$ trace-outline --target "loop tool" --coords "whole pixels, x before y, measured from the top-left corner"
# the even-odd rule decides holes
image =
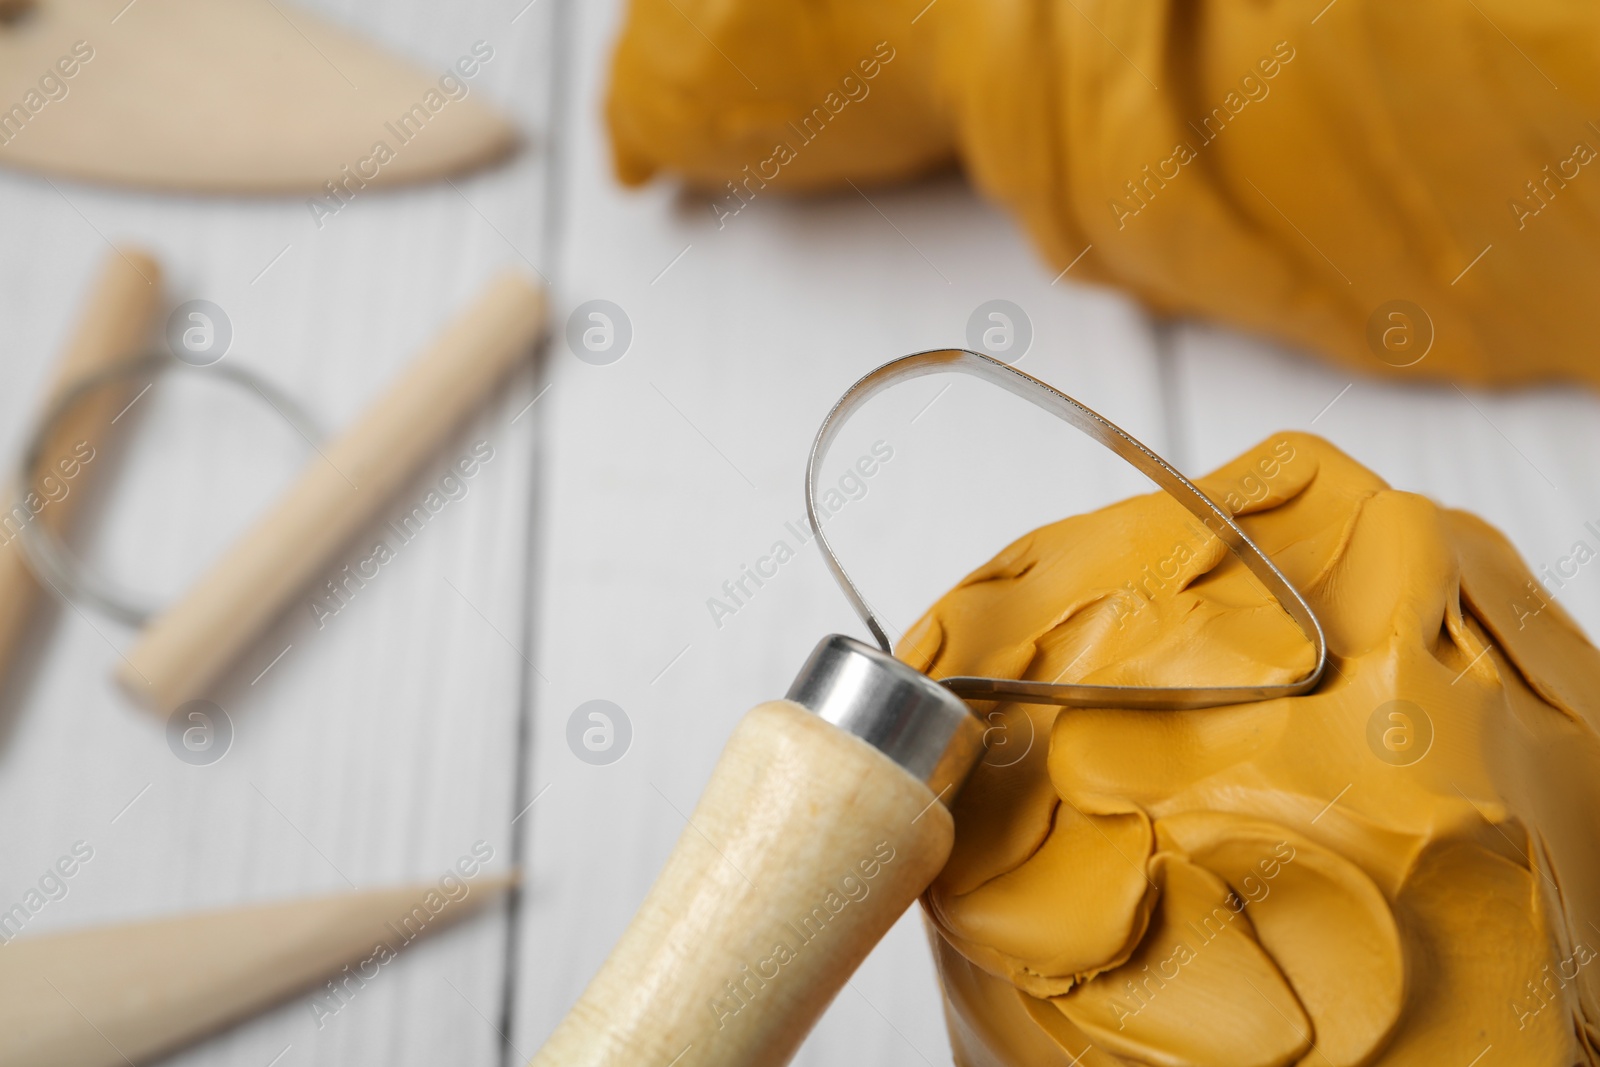
[[[1315,663],[1307,675],[1293,683],[1257,686],[1197,687],[1100,686],[963,676],[940,679],[940,683],[961,697],[977,699],[1005,697],[1020,701],[1071,706],[1141,709],[1190,709],[1267,700],[1302,694],[1317,686],[1326,667],[1327,653],[1324,632],[1309,604],[1231,516],[1163,458],[1103,416],[1046,383],[992,357],[968,350],[946,349],[913,354],[886,363],[856,381],[835,404],[818,431],[807,463],[805,487],[808,521],[828,567],[853,608],[885,652],[893,654],[891,644],[871,607],[836,555],[819,522],[816,507],[817,473],[844,424],[867,400],[893,386],[926,375],[951,372],[967,374],[997,386],[1058,417],[1128,462],[1199,519],[1255,576],[1298,625],[1315,650]]]
[[[193,700],[208,699],[252,644],[320,577],[493,392],[531,354],[545,324],[544,288],[516,271],[501,272],[404,368],[354,422],[324,444],[313,419],[291,395],[237,363],[197,362],[145,350],[144,337],[160,298],[159,268],[149,256],[120,252],[110,264],[36,428],[26,443],[9,493],[0,488],[0,549],[15,539],[21,552],[0,555],[0,667],[24,626],[32,595],[47,586],[75,607],[88,606],[139,629],[138,639],[121,655],[116,680],[133,701],[166,716]],[[285,491],[174,602],[157,611],[88,567],[70,551],[61,534],[67,511],[79,492],[51,494],[42,488],[66,446],[77,437],[91,460],[94,446],[144,393],[132,394],[138,380],[170,370],[204,375],[247,390],[276,411],[316,452]]]
[[[141,378],[169,371],[205,375],[253,393],[283,416],[303,438],[314,445],[323,438],[313,419],[296,400],[262,376],[236,363],[223,363],[202,367],[188,364],[165,353],[154,351],[108,366],[75,382],[46,411],[26,443],[14,481],[15,486],[29,486],[60,426],[94,395]],[[144,626],[159,610],[92,569],[70,551],[57,530],[43,523],[26,523],[19,530],[19,541],[31,568],[46,583],[70,601],[93,608],[118,621],[134,627]]]
[[[630,1067],[649,1063],[702,1067],[785,1064],[863,958],[940,871],[951,853],[954,830],[949,806],[983,752],[984,724],[962,698],[1137,709],[1188,709],[1296,696],[1317,686],[1328,659],[1323,631],[1309,605],[1228,513],[1154,452],[1094,411],[1036,378],[976,352],[948,349],[910,355],[883,365],[853,384],[825,418],[810,453],[805,479],[808,519],[833,576],[881,648],[836,633],[821,640],[783,698],[758,705],[738,724],[661,875],[603,967],[533,1061],[534,1067]],[[933,679],[894,657],[882,625],[820,529],[815,497],[817,471],[848,417],[876,392],[911,378],[951,371],[980,377],[1062,418],[1143,472],[1205,524],[1267,588],[1316,648],[1315,666],[1305,677],[1288,685],[1182,688],[1074,685],[973,677]]]

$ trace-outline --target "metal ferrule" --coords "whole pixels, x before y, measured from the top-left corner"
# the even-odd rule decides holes
[[[948,806],[983,751],[984,726],[961,699],[940,684],[893,657],[852,638],[835,634],[821,640],[789,689],[786,697],[836,726],[872,745],[929,787]]]

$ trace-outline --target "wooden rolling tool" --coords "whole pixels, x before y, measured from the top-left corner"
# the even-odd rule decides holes
[[[145,1063],[326,981],[329,985],[310,1005],[320,1023],[339,1012],[400,955],[414,938],[432,934],[484,907],[515,881],[512,875],[292,901],[40,936],[5,937],[0,953],[0,1067],[118,1067]]]
[[[545,319],[544,290],[519,274],[506,273],[461,314],[353,426],[311,460],[303,474],[266,515],[222,556],[175,605],[150,622],[118,669],[117,681],[133,699],[164,714],[205,693],[235,659],[376,515],[381,507],[520,360],[528,355]]]
[[[532,1061],[535,1067],[768,1067],[785,1063],[860,962],[945,865],[954,828],[946,806],[982,752],[983,726],[958,696],[893,657],[838,634],[821,641],[784,699],[756,706],[735,730],[694,813],[648,898],[581,999]]]
[[[112,424],[131,395],[130,386],[106,388],[84,398],[60,419],[40,450],[41,459],[21,493],[5,493],[6,512],[0,516],[0,677],[5,671],[37,602],[41,587],[23,555],[20,530],[26,523],[37,522],[60,534],[67,526],[97,468],[93,460]],[[81,322],[63,354],[42,410],[50,409],[73,385],[120,362],[140,355],[161,300],[161,269],[152,257],[136,250],[126,249],[110,254],[89,297]]]

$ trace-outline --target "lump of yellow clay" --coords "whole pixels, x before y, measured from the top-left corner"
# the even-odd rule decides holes
[[[940,915],[942,928],[971,958],[1007,975],[1018,987],[1042,997],[1069,991],[1080,980],[1123,963],[1145,934],[1149,910],[1157,898],[1145,870],[1155,839],[1148,818],[1136,809],[1108,816],[1088,815],[1069,804],[1057,804],[1049,833],[1024,864],[959,897],[960,907]],[[1034,906],[1045,899],[1053,902],[1045,908]],[[930,898],[930,907],[938,907],[938,898]]]
[[[1160,836],[1165,848],[1177,849],[1225,882],[1230,893],[1229,908],[1248,912],[1256,938],[1289,982],[1316,1035],[1317,1055],[1328,1063],[1360,1063],[1387,1038],[1398,1018],[1405,987],[1399,932],[1386,900],[1368,876],[1350,861],[1275,824],[1218,812],[1192,812],[1160,820]]]
[[[958,1064],[967,1067],[1304,1065],[1308,1067],[1464,1067],[1482,1054],[1523,1067],[1600,1066],[1600,656],[1502,538],[1479,520],[1393,489],[1319,438],[1283,433],[1198,483],[1233,514],[1311,603],[1325,627],[1332,659],[1323,684],[1303,697],[1185,712],[986,705],[992,747],[956,800],[953,857],[924,898]],[[935,677],[980,673],[1039,680],[1161,685],[1274,683],[1300,676],[1311,663],[1308,643],[1241,566],[1165,494],[1151,494],[1030,532],[947,594],[907,634],[897,654]]]
[[[1160,853],[1150,865],[1152,885],[1161,895],[1156,922],[1127,963],[1054,999],[1054,1005],[1094,1043],[1135,1060],[1165,1065],[1194,1064],[1210,1067],[1273,1067],[1297,1061],[1310,1047],[1310,1025],[1297,999],[1261,945],[1238,899],[1217,875],[1172,854]]]
[[[631,184],[665,171],[710,192],[720,226],[760,197],[901,180],[958,163],[981,191],[1018,215],[1055,272],[1073,263],[1073,277],[1124,287],[1157,311],[1212,316],[1368,370],[1497,384],[1569,377],[1600,384],[1600,304],[1589,298],[1600,266],[1600,133],[1591,123],[1600,112],[1600,8],[1551,0],[1488,0],[1475,4],[1342,0],[1336,5],[1247,0],[1046,3],[1014,0],[633,0],[616,49],[608,109],[616,171]]]

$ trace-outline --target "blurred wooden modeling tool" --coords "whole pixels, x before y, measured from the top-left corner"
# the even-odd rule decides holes
[[[320,450],[300,477],[255,526],[238,539],[177,603],[151,621],[118,669],[118,682],[133,699],[163,714],[201,696],[357,534],[377,518],[379,511],[507,374],[530,353],[546,319],[543,288],[519,274],[507,272],[493,282],[342,436]]]
[[[466,44],[430,71],[402,61],[304,9],[272,0],[0,0],[0,109],[0,164],[99,182],[220,193],[281,193],[307,196],[318,225],[369,186],[390,186],[464,172],[506,156],[516,146],[516,130],[478,96],[484,69],[496,56],[491,42]]]
[[[0,678],[4,675],[36,605],[41,586],[23,555],[20,531],[27,523],[41,523],[58,534],[64,531],[98,465],[92,461],[109,429],[133,395],[130,385],[96,390],[64,415],[45,442],[31,483],[19,491],[13,485],[5,490],[5,512],[0,517]],[[109,256],[87,301],[82,319],[61,357],[40,413],[52,407],[75,383],[143,352],[161,299],[161,269],[153,258],[141,252],[125,248]]]
[[[319,1023],[336,1014],[419,936],[435,932],[478,911],[516,880],[503,876],[343,894],[5,940],[0,955],[0,1067],[118,1067],[145,1063],[327,981],[332,986],[310,1003]]]

